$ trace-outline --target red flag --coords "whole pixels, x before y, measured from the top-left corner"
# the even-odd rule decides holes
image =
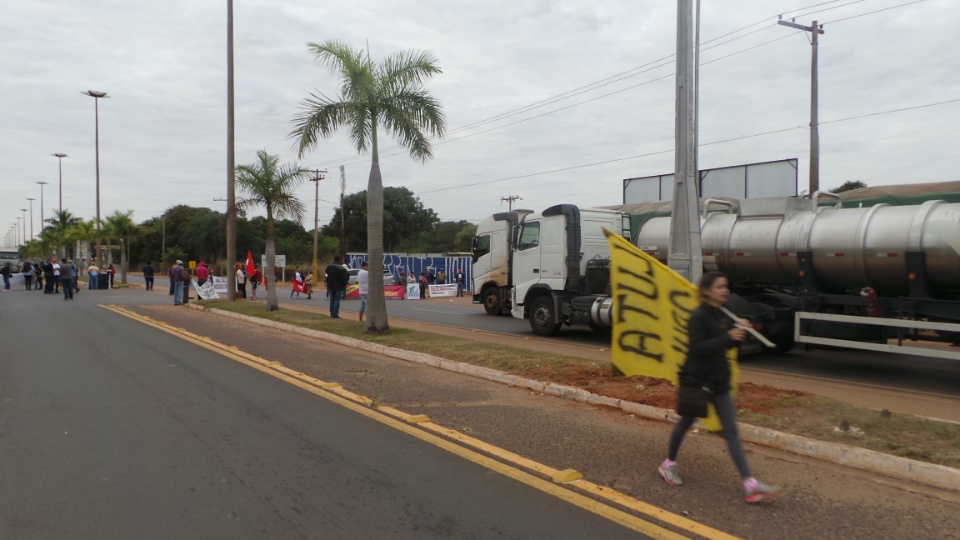
[[[248,250],[246,261],[245,269],[247,273],[248,277],[252,277],[255,271],[255,267],[251,251]]]

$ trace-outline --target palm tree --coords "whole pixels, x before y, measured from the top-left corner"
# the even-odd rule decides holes
[[[279,157],[269,155],[264,149],[257,152],[259,162],[251,165],[241,165],[236,168],[236,184],[242,195],[237,204],[238,209],[246,210],[263,205],[267,213],[266,250],[266,268],[263,273],[268,282],[267,311],[273,311],[279,309],[274,275],[275,259],[274,218],[289,217],[301,222],[304,207],[294,194],[295,189],[305,178],[309,172],[295,164],[279,166]]]
[[[139,233],[139,228],[134,222],[132,218],[133,214],[133,210],[129,210],[125,213],[117,210],[105,220],[105,231],[108,237],[115,237],[120,239],[121,243],[121,275],[120,284],[127,284],[127,269],[129,258],[130,240]]]
[[[380,63],[374,63],[366,53],[334,40],[320,44],[308,43],[308,48],[320,62],[342,77],[339,93],[334,100],[323,94],[313,94],[303,102],[304,111],[294,118],[294,127],[290,137],[298,139],[299,157],[315,146],[319,137],[326,138],[341,128],[347,128],[358,151],[363,154],[369,147],[372,159],[367,192],[368,217],[367,242],[369,269],[369,294],[365,327],[368,332],[385,333],[389,327],[383,288],[383,184],[379,165],[378,126],[399,140],[400,146],[408,149],[411,157],[422,163],[432,157],[430,136],[441,137],[445,131],[445,119],[439,103],[422,87],[426,80],[441,72],[432,53],[425,51],[406,51],[390,55]]]
[[[84,259],[90,259],[90,247],[94,245],[98,237],[98,232],[96,229],[96,219],[86,220],[79,219],[69,227],[65,233],[65,240],[75,246],[77,242],[82,242],[86,247]],[[77,254],[73,254],[75,259]]]
[[[54,215],[46,220],[49,225],[44,231],[49,231],[48,235],[53,243],[58,249],[60,258],[66,257],[65,247],[69,240],[68,235],[70,229],[82,221],[81,218],[72,215],[69,210],[54,210]]]

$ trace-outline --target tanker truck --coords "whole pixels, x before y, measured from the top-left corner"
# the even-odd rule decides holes
[[[784,352],[797,342],[845,346],[856,341],[871,350],[894,350],[884,343],[891,336],[902,338],[932,331],[954,342],[960,341],[960,205],[934,201],[908,206],[877,205],[867,208],[842,208],[838,200],[835,206],[820,206],[821,198],[834,195],[817,193],[812,196],[740,200],[738,205],[722,200],[702,200],[701,226],[704,270],[723,270],[731,279],[731,309],[750,320]],[[608,298],[609,254],[600,226],[631,236],[627,213],[598,209],[581,209],[569,204],[554,206],[537,215],[527,211],[498,214],[480,223],[474,243],[474,300],[494,316],[507,312],[530,321],[532,330],[539,335],[553,335],[564,325],[584,324],[600,332],[611,325],[612,301]],[[654,217],[638,223],[632,235],[638,248],[665,262],[669,245],[670,217]],[[953,358],[957,353],[927,355]]]

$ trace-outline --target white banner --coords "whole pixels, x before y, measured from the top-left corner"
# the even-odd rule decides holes
[[[217,293],[223,294],[227,294],[227,277],[213,276],[208,282],[212,281],[214,288]]]
[[[275,267],[282,268],[286,268],[286,260],[285,255],[277,254],[275,257]],[[267,267],[266,260],[266,256],[261,254],[261,268],[264,269]]]
[[[406,299],[420,299],[420,291],[419,284],[415,283],[407,283],[406,286]]]
[[[215,300],[220,298],[213,281],[207,280],[202,286],[198,286],[196,280],[192,280],[194,288],[197,292],[199,298],[205,300]],[[221,278],[226,282],[225,278]]]
[[[442,297],[457,297],[457,286],[454,282],[453,284],[429,285],[429,293],[431,298]]]

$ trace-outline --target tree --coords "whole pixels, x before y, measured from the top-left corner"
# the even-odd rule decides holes
[[[294,194],[295,189],[310,172],[294,164],[279,167],[279,157],[269,155],[264,149],[257,152],[259,162],[251,165],[242,165],[236,168],[236,184],[243,195],[236,208],[246,210],[263,205],[266,210],[266,268],[263,273],[268,282],[267,311],[278,310],[278,302],[274,276],[275,258],[274,217],[291,217],[301,222],[304,207]]]
[[[432,231],[440,219],[433,210],[425,207],[421,201],[406,187],[385,187],[383,191],[383,212],[384,216],[383,235],[384,251],[389,252],[401,249],[408,241],[416,237],[423,231]],[[329,224],[325,229],[325,233],[339,238],[341,224],[340,213],[345,211],[345,225],[347,244],[361,251],[367,251],[367,232],[368,228],[367,191],[362,191],[344,197],[342,208],[337,208]]]
[[[320,138],[327,138],[343,127],[348,129],[352,140],[359,153],[371,150],[371,165],[367,193],[367,245],[370,279],[365,331],[382,333],[390,331],[383,289],[384,192],[379,162],[378,136],[380,127],[398,139],[400,146],[408,149],[411,157],[423,163],[433,155],[429,136],[441,137],[445,131],[445,119],[439,103],[424,89],[423,82],[441,72],[432,53],[425,51],[405,51],[389,55],[380,63],[373,62],[368,54],[335,40],[320,43],[308,43],[308,48],[319,62],[341,77],[340,92],[334,100],[323,94],[313,94],[303,102],[304,111],[294,118],[294,129],[290,136],[298,139],[299,157],[315,146]]]
[[[836,194],[848,191],[867,187],[867,184],[861,181],[858,180],[854,181],[847,181],[837,188],[830,191]]]
[[[117,210],[105,220],[105,230],[108,237],[114,237],[120,239],[121,243],[121,275],[120,284],[126,284],[129,259],[130,242],[132,238],[138,235],[139,229],[132,219],[133,210],[129,210],[125,213]]]
[[[54,215],[46,220],[49,225],[44,230],[50,238],[52,244],[61,251],[60,258],[66,256],[64,250],[68,240],[67,236],[70,229],[81,221],[81,219],[72,215],[68,210],[54,210]]]

